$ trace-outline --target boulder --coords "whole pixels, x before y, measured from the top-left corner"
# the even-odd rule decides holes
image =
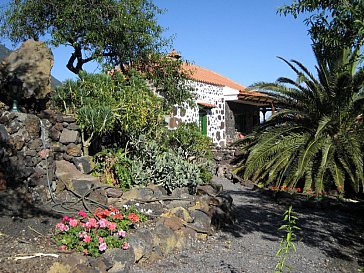
[[[79,135],[80,134],[76,131],[69,130],[65,128],[62,132],[60,136],[59,142],[63,143],[61,144],[75,143],[77,142]]]
[[[130,235],[128,237],[128,241],[133,248],[134,252],[135,260],[135,262],[139,262],[142,260],[148,260],[153,248],[153,237],[152,232],[146,229],[141,229]]]
[[[130,248],[126,250],[115,248],[106,250],[103,256],[104,259],[107,263],[112,264],[112,268],[108,270],[108,272],[119,273],[127,273],[131,272],[131,267],[134,263],[135,258],[134,256],[134,252],[131,246]]]
[[[18,98],[27,98],[44,99],[51,91],[51,76],[50,72],[53,66],[54,62],[53,54],[44,42],[41,42],[32,40],[28,40],[21,45],[21,47],[14,51],[4,59],[6,66],[7,74],[11,77],[15,77],[23,83],[21,94],[17,94]]]

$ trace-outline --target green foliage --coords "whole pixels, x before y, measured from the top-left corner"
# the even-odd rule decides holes
[[[203,182],[200,176],[200,171],[198,167],[184,158],[182,148],[175,151],[171,149],[162,150],[156,141],[150,139],[149,141],[142,137],[130,144],[134,162],[132,170],[135,184],[144,185],[151,183],[156,184],[161,184],[169,192],[178,187],[188,187],[193,194],[197,185]]]
[[[364,40],[364,2],[360,0],[346,1],[347,0],[333,1],[307,0],[294,0],[291,5],[284,5],[278,9],[278,13],[285,15],[291,15],[295,18],[302,13],[306,13],[310,14],[308,18],[305,19],[305,23],[309,26],[309,33],[313,42],[313,45],[316,51],[320,51],[324,54],[329,55],[337,55],[336,48],[344,48],[351,49],[355,47],[361,48]],[[354,54],[358,54],[361,52],[359,51]]]
[[[156,16],[162,12],[151,0],[101,0],[97,1],[85,0],[14,0],[0,10],[0,35],[9,39],[15,43],[19,43],[27,39],[44,40],[53,46],[65,45],[74,49],[67,64],[67,68],[78,75],[83,69],[84,64],[93,61],[97,61],[105,67],[112,68],[118,66],[123,75],[133,76],[133,68],[143,73],[164,97],[163,106],[167,108],[175,104],[179,104],[192,98],[191,89],[186,81],[188,74],[182,68],[183,60],[175,60],[166,56],[166,49],[169,45],[171,39],[162,37],[163,28],[157,24]]]
[[[44,39],[54,46],[64,45],[71,46],[74,50],[66,67],[77,74],[81,71],[84,64],[93,60],[115,64],[130,64],[162,47],[167,41],[160,37],[163,30],[156,22],[156,16],[162,12],[150,0],[101,0],[97,1],[83,0],[74,1],[70,0],[13,0],[1,13],[1,34],[16,43],[29,39]]]
[[[189,161],[196,164],[200,170],[200,176],[203,181],[207,183],[212,179],[213,173],[213,167],[214,167],[212,162],[213,156],[211,149],[212,145],[211,139],[206,136],[202,134],[197,124],[193,123],[183,123],[178,126],[176,130],[171,130],[166,132],[164,140],[166,146],[173,150],[180,150],[183,157]]]
[[[180,105],[184,102],[188,102],[190,103],[193,98],[192,91],[195,91],[187,81],[190,78],[191,72],[184,69],[184,64],[186,63],[183,59],[179,59],[168,57],[168,55],[155,52],[154,54],[150,54],[148,58],[139,62],[138,67],[139,70],[144,72],[146,76],[156,88],[158,93],[165,98],[165,108],[169,108],[177,104]]]
[[[94,170],[94,174],[97,175],[103,174],[106,183],[123,189],[123,190],[130,189],[133,184],[133,178],[130,170],[133,162],[127,157],[127,153],[122,149],[119,149],[115,151],[110,149],[105,149],[98,153],[94,157],[95,166]]]
[[[163,103],[162,98],[156,96],[148,87],[144,78],[137,72],[131,72],[129,77],[125,77],[119,72],[112,77],[106,74],[90,74],[83,72],[79,76],[79,80],[67,80],[63,86],[57,88],[53,99],[56,105],[66,113],[75,115],[82,132],[83,145],[87,148],[96,136],[102,136],[108,134],[132,136],[143,134],[147,135],[152,138],[157,136],[160,132],[160,125],[164,119]]]
[[[280,243],[280,248],[277,252],[275,256],[279,258],[274,271],[276,273],[283,273],[285,268],[291,268],[285,264],[286,260],[292,248],[296,253],[296,247],[294,243],[296,239],[296,235],[293,231],[301,229],[297,226],[297,221],[298,219],[295,212],[293,210],[291,205],[283,214],[283,220],[285,223],[277,230],[284,230],[285,234]]]
[[[172,149],[176,149],[181,148],[183,152],[185,158],[195,158],[199,157],[211,159],[213,155],[211,149],[212,142],[208,137],[202,134],[197,124],[193,123],[182,123],[174,130],[169,130],[166,134],[166,144]]]
[[[337,188],[340,194],[350,188],[356,191],[362,191],[364,184],[363,164],[364,130],[362,117],[363,113],[364,69],[360,68],[355,69],[355,63],[350,62],[348,54],[342,54],[336,61],[331,59],[327,61],[318,55],[317,79],[300,63],[296,61],[289,62],[284,60],[297,74],[297,81],[286,78],[279,78],[276,83],[258,83],[254,87],[271,96],[281,109],[253,134],[241,141],[245,155],[242,159],[236,172],[242,174],[245,179],[251,179],[257,183],[281,185],[289,187],[304,184],[304,193],[312,189],[318,194]]]

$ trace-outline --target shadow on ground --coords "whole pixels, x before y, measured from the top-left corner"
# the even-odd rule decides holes
[[[318,248],[329,257],[348,261],[358,260],[359,265],[363,265],[364,259],[364,220],[362,216],[364,215],[364,205],[360,203],[343,202],[338,200],[308,200],[302,196],[292,199],[277,199],[274,192],[262,190],[252,190],[244,189],[240,191],[226,191],[233,197],[235,206],[234,210],[236,218],[235,224],[224,229],[225,232],[229,232],[236,237],[242,237],[246,234],[256,232],[261,233],[264,240],[279,241],[284,234],[278,230],[282,223],[282,215],[291,203],[293,208],[298,214],[299,219],[298,224],[302,231],[297,232],[299,240],[307,246]]]

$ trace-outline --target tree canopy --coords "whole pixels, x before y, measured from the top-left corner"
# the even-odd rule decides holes
[[[68,69],[76,74],[80,74],[83,69],[84,64],[94,60],[105,65],[108,70],[118,65],[123,74],[127,74],[135,68],[147,77],[164,97],[164,108],[175,104],[179,104],[191,98],[191,89],[186,83],[187,73],[181,69],[182,60],[174,60],[167,57],[165,50],[170,45],[171,39],[162,37],[163,29],[157,22],[156,16],[162,12],[151,0],[18,0],[13,0],[0,11],[0,35],[9,39],[15,44],[28,39],[37,40],[41,39],[54,46],[64,45],[72,47],[73,51],[66,65]]]
[[[1,34],[16,44],[27,39],[44,40],[55,46],[64,45],[71,46],[74,50],[68,61],[67,68],[77,74],[82,70],[84,64],[94,60],[102,61],[115,65],[130,65],[137,60],[146,57],[152,52],[158,51],[168,42],[161,37],[162,27],[157,24],[156,17],[162,11],[149,0],[31,0],[12,0],[1,12]]]
[[[317,78],[300,62],[283,60],[296,73],[298,80],[281,77],[274,83],[258,83],[251,87],[271,96],[281,109],[251,135],[241,140],[244,154],[236,171],[246,179],[250,179],[257,183],[288,187],[303,187],[304,192],[315,192],[321,194],[335,189],[342,194],[347,190],[362,192],[364,184],[363,163],[364,128],[362,119],[364,95],[364,68],[354,69],[355,63],[348,65],[347,54],[337,54],[339,59],[328,62],[317,55]]]
[[[294,0],[292,4],[283,6],[278,9],[278,13],[284,15],[291,15],[297,18],[299,14],[305,13],[310,15],[305,19],[305,23],[309,26],[309,31],[313,44],[313,48],[317,53],[321,53],[327,56],[337,54],[337,49],[345,47],[349,49],[355,48],[359,50],[352,52],[355,59],[360,55],[360,49],[362,47],[364,39],[364,1],[360,0],[340,0],[336,1],[324,0]],[[335,59],[338,57],[334,56],[329,58]]]

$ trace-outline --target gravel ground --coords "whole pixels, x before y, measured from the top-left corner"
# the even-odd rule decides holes
[[[262,273],[273,272],[277,261],[275,254],[279,247],[279,243],[282,233],[276,231],[281,224],[282,213],[287,209],[287,200],[281,199],[277,200],[270,191],[252,190],[226,180],[217,181],[223,184],[225,190],[233,197],[237,219],[235,224],[227,229],[217,233],[206,241],[197,240],[193,242],[191,247],[151,265],[134,266],[134,273],[244,273]],[[364,210],[358,208],[358,204],[343,204],[335,202],[326,206],[316,201],[296,201],[293,206],[299,217],[299,226],[303,229],[298,233],[297,252],[292,254],[286,262],[291,268],[291,272],[304,273],[311,273],[358,272],[360,262],[364,261],[364,222],[362,217]]]

